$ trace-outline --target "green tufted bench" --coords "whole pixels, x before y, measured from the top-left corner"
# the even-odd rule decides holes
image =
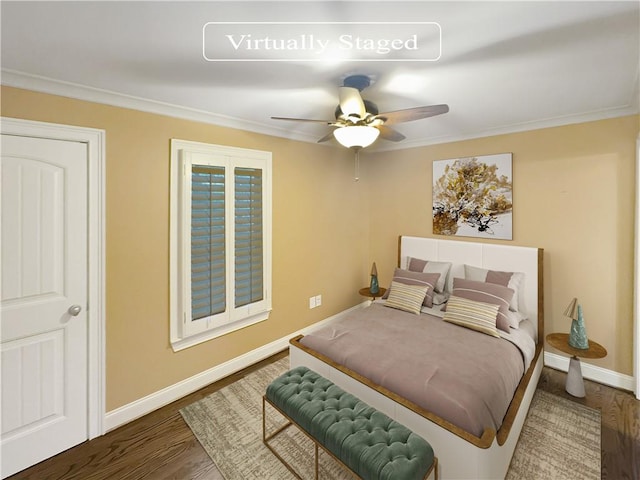
[[[270,440],[290,426],[295,425],[315,442],[315,478],[318,479],[318,445],[363,480],[411,480],[425,479],[433,472],[437,480],[437,460],[429,443],[402,425],[358,399],[315,372],[305,367],[297,367],[280,376],[269,385],[263,398],[263,442],[287,467],[297,478],[301,478],[273,447],[269,444]],[[265,417],[267,403],[290,421],[267,437]]]

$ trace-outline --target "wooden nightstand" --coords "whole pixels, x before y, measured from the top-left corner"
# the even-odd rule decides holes
[[[386,288],[381,287],[379,288],[379,292],[376,294],[372,294],[370,291],[369,287],[364,287],[359,290],[359,295],[371,298],[374,300],[381,297],[385,294],[386,290]]]
[[[570,361],[566,384],[566,391],[570,394],[576,397],[585,397],[584,383],[581,371],[580,361],[578,357],[595,359],[605,357],[607,353],[606,349],[596,342],[589,340],[589,349],[576,349],[568,344],[569,334],[559,333],[553,333],[546,336],[547,342],[553,347],[572,356]]]

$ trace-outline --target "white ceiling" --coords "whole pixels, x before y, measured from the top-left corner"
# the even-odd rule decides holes
[[[104,2],[10,2],[0,2],[2,84],[15,86],[194,119],[288,138],[314,142],[329,131],[323,124],[270,120],[270,115],[332,120],[338,100],[337,88],[347,74],[368,74],[375,82],[361,94],[378,105],[381,112],[433,104],[448,103],[450,113],[396,126],[408,138],[399,144],[378,140],[373,148],[403,148],[639,113],[640,2],[566,2],[437,2],[421,1],[399,2],[288,2],[190,2],[186,1]],[[303,22],[436,22],[441,28],[441,55],[438,60],[425,62],[385,61],[207,61],[203,54],[203,28],[207,22],[286,22],[297,22],[292,31],[282,26],[282,38],[291,38]],[[398,31],[381,24],[372,35],[381,40]],[[327,26],[326,36],[351,32],[347,24]],[[402,53],[395,52],[380,58],[399,60]],[[411,33],[427,27],[407,26],[407,39]],[[258,37],[258,30],[246,30]]]

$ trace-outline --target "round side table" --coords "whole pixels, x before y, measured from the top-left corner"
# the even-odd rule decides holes
[[[380,287],[378,293],[374,294],[371,293],[369,287],[364,287],[359,290],[359,294],[362,296],[368,297],[374,300],[381,297],[385,294],[386,290],[386,288]]]
[[[589,340],[589,349],[576,349],[568,344],[569,334],[561,333],[553,333],[546,336],[548,344],[557,349],[572,356],[570,361],[566,384],[566,391],[573,396],[582,398],[585,397],[584,381],[582,375],[579,357],[596,359],[605,357],[607,353],[606,349],[596,342]]]

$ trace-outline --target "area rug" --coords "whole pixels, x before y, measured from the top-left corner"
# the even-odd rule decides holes
[[[212,459],[226,480],[295,479],[287,469],[262,443],[262,395],[271,381],[288,369],[288,358],[283,358],[256,371],[203,399],[184,408],[180,412],[198,440]],[[537,480],[548,479],[587,480],[600,478],[600,415],[598,411],[537,389],[507,476],[508,480]],[[289,428],[271,442],[274,448],[289,461],[299,473],[313,472],[314,449],[312,441],[295,428]],[[335,480],[352,479],[351,475],[328,455],[320,451],[320,478]],[[267,405],[266,423],[268,432],[272,432],[284,423],[282,418]]]
[[[599,411],[541,390],[536,390],[510,465],[506,480],[551,479],[560,480],[601,479],[601,415]]]

